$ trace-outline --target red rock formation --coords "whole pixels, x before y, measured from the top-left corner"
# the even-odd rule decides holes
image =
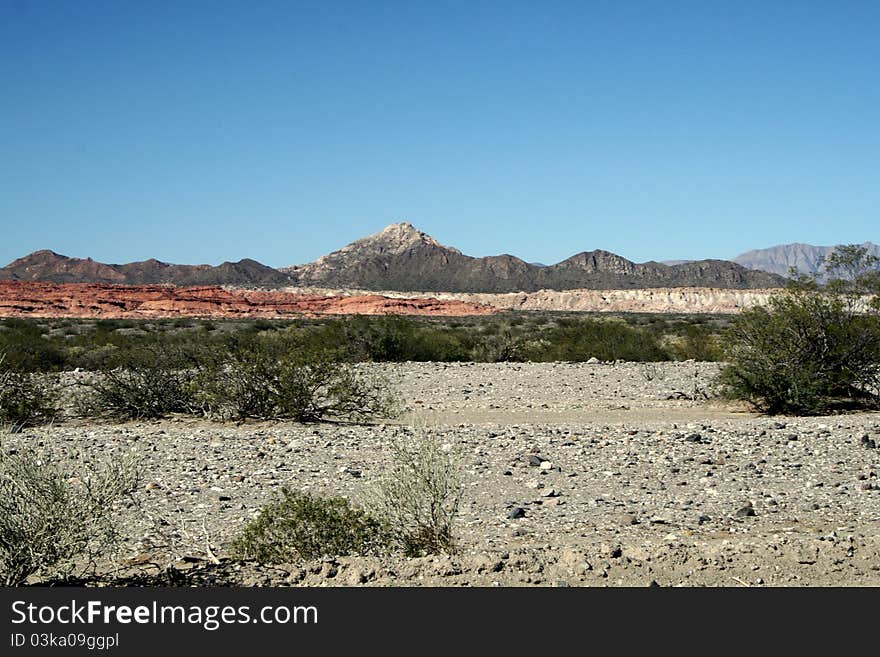
[[[344,297],[298,294],[286,292],[228,289],[217,286],[191,287],[154,286],[131,286],[104,284],[60,284],[41,282],[0,280],[0,316],[9,317],[155,318],[188,316],[201,317],[280,317],[301,315],[342,314],[379,315],[384,314],[462,316],[491,314],[499,311],[488,306],[455,300],[443,301],[431,298],[390,298],[378,295],[352,296]]]

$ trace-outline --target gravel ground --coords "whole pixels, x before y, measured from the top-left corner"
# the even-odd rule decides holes
[[[393,423],[359,426],[282,423],[220,424],[185,418],[126,424],[65,423],[4,437],[4,447],[29,444],[63,459],[75,453],[104,458],[135,451],[142,459],[144,478],[131,504],[118,510],[126,540],[120,575],[125,583],[447,586],[590,585],[633,586],[658,585],[880,585],[880,448],[880,413],[809,418],[763,417],[705,397],[717,365],[689,362],[658,364],[453,364],[417,363],[368,366],[387,377],[406,403],[406,415]],[[461,551],[453,557],[336,558],[275,568],[225,557],[224,546],[281,486],[360,499],[387,459],[382,439],[407,430],[414,421],[427,421],[463,455],[465,492],[458,532]],[[205,561],[208,542],[220,563]]]

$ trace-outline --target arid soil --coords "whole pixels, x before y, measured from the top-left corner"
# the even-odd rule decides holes
[[[404,417],[374,426],[306,425],[291,423],[220,424],[181,418],[149,423],[85,424],[73,421],[3,437],[4,447],[28,444],[63,458],[104,458],[134,451],[142,459],[144,476],[133,503],[118,510],[126,541],[120,572],[129,583],[236,584],[252,585],[505,586],[677,586],[880,585],[880,448],[880,413],[809,418],[763,417],[709,398],[716,365],[688,362],[657,364],[409,364],[367,366],[385,376],[406,404]],[[270,567],[228,559],[227,543],[281,486],[361,499],[389,460],[382,440],[424,421],[460,454],[465,491],[457,530],[461,549],[457,555],[409,559],[402,557],[341,557]],[[207,544],[220,563],[210,563]]]
[[[235,290],[214,286],[191,287],[110,285],[106,284],[65,284],[0,280],[0,317],[154,318],[195,316],[204,317],[274,317],[331,314],[361,314],[446,315],[455,316],[492,314],[497,309],[468,302],[427,298],[389,298],[372,293],[356,296],[338,296],[298,294],[277,291]]]

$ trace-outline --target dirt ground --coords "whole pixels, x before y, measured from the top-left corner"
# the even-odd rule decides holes
[[[264,585],[495,586],[783,586],[880,585],[880,448],[880,413],[809,418],[763,417],[711,398],[715,364],[686,362],[657,364],[469,364],[406,363],[367,366],[386,377],[405,403],[405,414],[396,420],[370,426],[280,423],[219,424],[185,418],[126,424],[89,424],[73,421],[3,437],[4,447],[28,444],[59,459],[108,458],[133,451],[141,460],[144,476],[132,502],[117,511],[126,541],[112,578],[105,564],[105,580],[131,584],[155,583]],[[429,557],[340,557],[272,567],[227,558],[228,542],[281,486],[361,499],[382,471],[388,457],[384,440],[424,422],[461,455],[465,490],[457,532],[460,549],[456,555]]]

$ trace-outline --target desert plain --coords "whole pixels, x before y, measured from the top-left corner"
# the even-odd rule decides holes
[[[111,562],[103,563],[90,583],[276,586],[853,586],[880,585],[880,448],[880,413],[858,413],[821,417],[762,416],[712,395],[718,364],[688,361],[656,363],[378,363],[357,365],[385,378],[402,401],[403,413],[396,419],[363,425],[278,422],[219,423],[185,417],[121,423],[70,420],[6,436],[5,447],[30,446],[59,460],[112,458],[133,452],[141,462],[142,479],[134,496],[115,511],[124,537],[122,553]],[[225,548],[281,487],[361,500],[387,463],[386,438],[414,428],[435,432],[460,461],[464,491],[456,531],[458,551],[450,556],[339,557],[271,566],[231,559]]]

